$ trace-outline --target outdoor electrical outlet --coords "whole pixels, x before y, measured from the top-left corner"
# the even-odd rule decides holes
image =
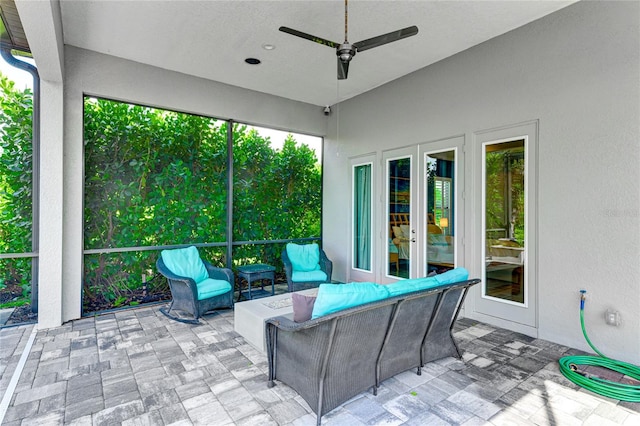
[[[620,315],[620,313],[616,311],[608,309],[605,313],[605,320],[606,324],[614,326],[619,326],[621,322]]]

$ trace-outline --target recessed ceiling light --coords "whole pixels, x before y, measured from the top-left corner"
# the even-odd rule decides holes
[[[262,48],[269,51],[275,49],[275,45],[266,43],[262,45]]]
[[[261,63],[261,61],[259,59],[255,58],[247,58],[246,57],[245,62],[252,65],[257,65]]]

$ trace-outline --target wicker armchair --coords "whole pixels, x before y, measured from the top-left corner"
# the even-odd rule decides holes
[[[233,308],[233,291],[234,275],[230,269],[214,267],[208,262],[200,259],[206,271],[208,277],[198,282],[192,277],[182,276],[175,273],[167,266],[162,256],[156,262],[157,269],[168,280],[172,296],[172,300],[168,308],[164,307],[159,310],[168,317],[177,321],[195,324],[199,323],[199,317],[209,311],[219,308]],[[182,250],[189,250],[192,256],[194,250],[197,257],[197,249],[192,246]],[[191,317],[183,318],[178,312],[188,313]]]
[[[288,287],[288,292],[292,292],[317,287],[321,284],[331,282],[332,268],[332,261],[328,259],[325,252],[321,249],[319,249],[319,270],[312,272],[317,273],[321,272],[324,274],[313,274],[320,276],[320,279],[301,280],[296,278],[302,274],[297,274],[287,252],[286,247],[281,255],[286,275]],[[323,278],[321,275],[327,276]]]

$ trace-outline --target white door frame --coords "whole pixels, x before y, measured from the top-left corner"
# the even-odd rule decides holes
[[[463,135],[424,143],[419,145],[419,174],[420,178],[419,189],[419,218],[427,218],[427,200],[425,176],[425,155],[454,150],[455,155],[454,174],[454,192],[455,208],[453,221],[455,225],[454,246],[454,263],[455,267],[464,265],[464,251],[465,209],[464,196],[465,175],[464,148],[465,139]],[[419,271],[420,276],[427,276],[427,232],[425,220],[420,220],[418,226],[419,243],[418,250],[418,259],[422,267]]]
[[[418,168],[416,162],[418,146],[413,146],[384,151],[382,157],[381,179],[382,185],[381,189],[382,207],[383,216],[380,221],[381,227],[382,245],[383,249],[381,258],[380,279],[380,283],[391,283],[403,278],[389,274],[389,253],[388,246],[389,238],[394,238],[390,234],[389,219],[390,215],[389,206],[389,186],[388,182],[389,174],[389,162],[395,160],[405,158],[410,158],[411,163],[410,176],[410,228],[412,231],[411,241],[409,243],[410,255],[410,262],[409,277],[413,278],[417,276],[417,259],[417,223],[415,219],[418,213],[417,200],[416,196],[419,191],[419,185],[417,173]]]
[[[473,286],[467,299],[465,315],[474,319],[536,337],[538,328],[537,261],[537,203],[538,199],[537,186],[537,172],[538,120],[474,133],[473,138],[474,170],[474,202],[469,204],[475,214],[467,217],[473,218],[474,240],[472,255],[471,275],[480,277],[484,282],[486,261],[483,255],[484,228],[483,223],[484,214],[483,207],[483,151],[486,144],[525,139],[525,192],[526,196],[525,253],[524,257],[526,304],[521,304],[483,296],[483,285]]]
[[[378,272],[376,266],[381,255],[378,251],[378,238],[375,237],[379,219],[377,213],[379,209],[377,199],[380,192],[379,185],[377,155],[374,153],[355,157],[349,158],[349,174],[351,183],[349,209],[350,214],[349,229],[349,251],[347,257],[347,282],[361,281],[372,282],[377,282],[377,278]],[[354,241],[354,215],[355,211],[354,204],[355,179],[354,172],[355,167],[363,165],[371,165],[371,236],[370,247],[371,255],[371,268],[369,271],[354,267],[353,263]]]

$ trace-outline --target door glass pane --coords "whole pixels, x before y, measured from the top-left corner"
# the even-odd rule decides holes
[[[407,157],[388,161],[388,192],[389,196],[388,203],[389,218],[388,265],[388,275],[409,278],[410,268],[411,242],[415,240],[414,230],[411,228],[410,217],[411,184],[410,180],[411,172],[411,159]]]
[[[359,269],[371,271],[371,195],[372,191],[371,170],[371,164],[367,164],[354,167],[354,183],[353,194],[354,198],[353,237],[353,267]]]
[[[434,272],[441,273],[454,267],[455,241],[455,225],[454,221],[455,215],[454,195],[455,181],[455,150],[443,152],[427,154],[425,158],[426,164],[426,183],[425,187],[427,192],[425,199],[427,203],[426,231],[427,247],[427,273]]]
[[[525,285],[525,185],[525,140],[517,140],[508,142],[484,145],[485,196],[484,205],[485,242],[484,246],[486,263],[485,272],[485,295],[518,303],[524,303]]]

